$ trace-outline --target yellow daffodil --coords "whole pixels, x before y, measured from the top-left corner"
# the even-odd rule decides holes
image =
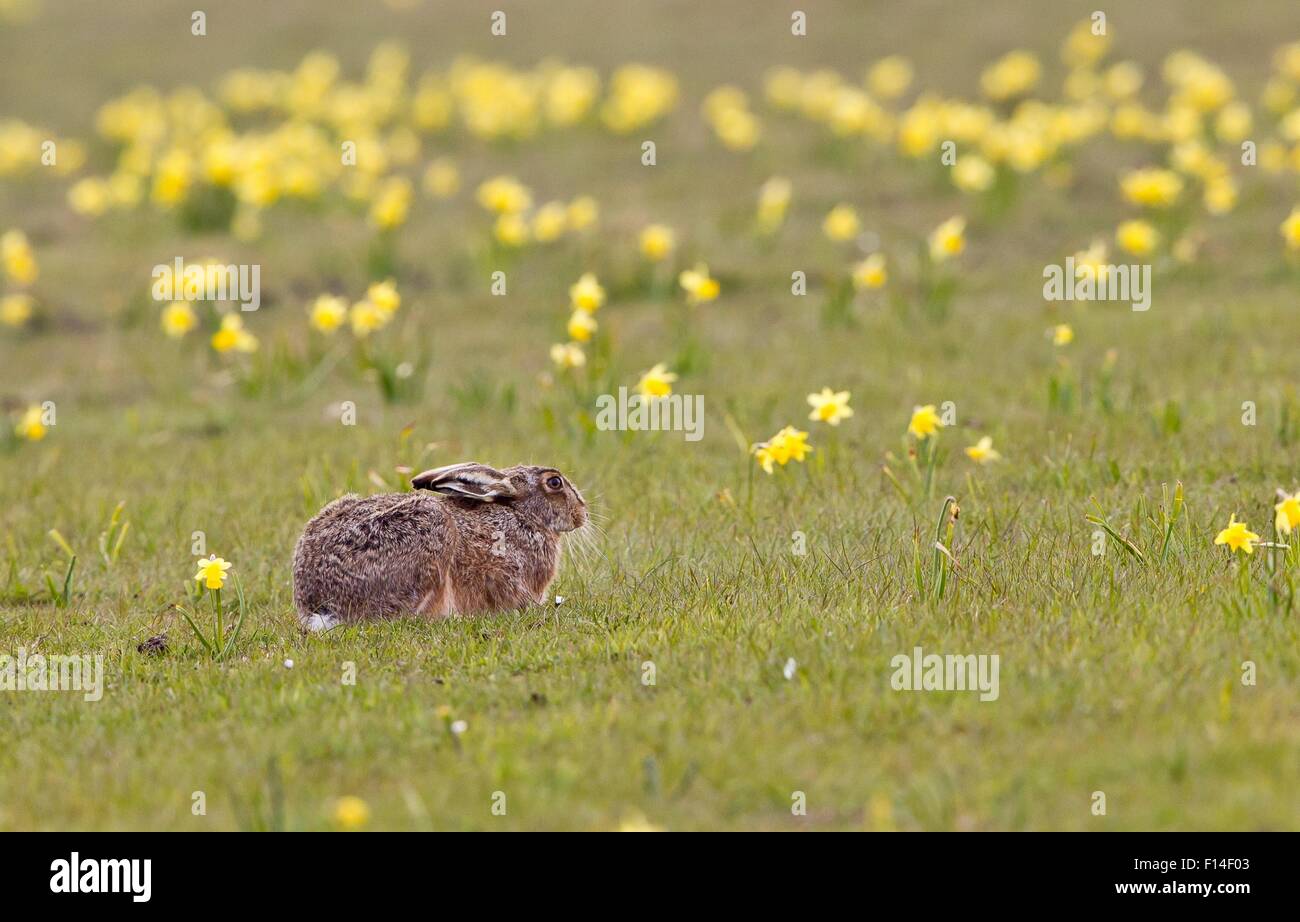
[[[965,248],[965,218],[958,216],[954,216],[941,224],[932,232],[929,238],[929,251],[931,259],[937,263],[945,261],[950,258],[961,254]]]
[[[540,207],[534,215],[532,225],[532,236],[540,243],[551,243],[563,236],[567,227],[567,208],[563,202],[549,202]]]
[[[572,305],[575,309],[589,313],[594,313],[605,304],[606,294],[594,273],[585,273],[568,289]]]
[[[314,301],[310,310],[310,323],[313,328],[325,334],[332,334],[348,320],[348,304],[344,298],[326,294],[320,296]]]
[[[571,340],[579,342],[589,342],[598,327],[597,321],[592,314],[581,310],[574,310],[567,324],[567,332]]]
[[[658,363],[642,375],[637,385],[637,389],[640,394],[647,397],[661,397],[670,395],[672,391],[672,383],[676,381],[678,377],[675,373],[669,372],[665,363]]]
[[[566,219],[569,227],[573,232],[578,233],[588,230],[596,225],[599,219],[599,207],[595,199],[589,196],[578,196],[567,205]]]
[[[168,303],[162,312],[160,320],[164,332],[169,338],[178,339],[183,337],[197,326],[198,319],[194,311],[188,302],[178,301]]]
[[[709,275],[709,270],[707,265],[700,263],[692,269],[683,271],[679,275],[679,283],[687,295],[687,302],[692,305],[715,300],[720,295],[720,284]]]
[[[937,412],[934,404],[915,407],[908,426],[908,432],[919,440],[923,440],[937,433],[945,425]]]
[[[250,353],[256,351],[258,347],[258,342],[255,336],[244,328],[242,317],[237,313],[232,313],[224,316],[219,329],[211,338],[212,349],[220,353],[235,351]]]
[[[1058,347],[1070,344],[1074,338],[1074,333],[1072,327],[1067,324],[1059,324],[1052,327],[1049,331],[1053,344]]]
[[[1283,236],[1288,249],[1293,251],[1300,250],[1300,206],[1296,206],[1280,226],[1280,232]]]
[[[585,366],[586,357],[580,345],[573,342],[563,344],[555,344],[551,346],[550,356],[555,365],[564,370]]]
[[[1116,233],[1116,242],[1124,250],[1136,256],[1145,256],[1151,254],[1159,244],[1160,236],[1158,232],[1149,222],[1141,220],[1129,220],[1121,223],[1118,227]]]
[[[891,55],[877,61],[867,70],[866,81],[868,90],[876,97],[883,100],[893,100],[905,94],[913,79],[913,66],[907,58],[897,55]]]
[[[808,418],[817,421],[825,422],[833,426],[838,426],[841,420],[854,416],[854,410],[849,406],[850,392],[846,391],[834,392],[828,387],[823,387],[822,391],[807,395],[807,401],[813,409]]]
[[[645,258],[652,262],[660,262],[670,256],[676,245],[675,235],[672,229],[662,224],[650,224],[642,230],[639,241],[640,251]]]
[[[200,559],[198,563],[198,571],[194,577],[195,580],[202,583],[204,587],[210,590],[221,590],[227,578],[227,571],[231,569],[232,563],[213,555],[206,559]]]
[[[353,304],[349,313],[349,318],[353,335],[359,338],[366,338],[372,333],[384,327],[388,321],[388,315],[369,300],[361,300]]]
[[[493,233],[496,240],[503,245],[512,248],[522,246],[528,242],[530,234],[530,226],[525,216],[519,213],[510,212],[499,215],[493,227]]]
[[[41,405],[31,405],[24,413],[14,428],[15,434],[21,439],[29,441],[40,441],[46,436],[48,429],[44,421],[44,415]]]
[[[1214,544],[1219,545],[1227,544],[1232,552],[1243,551],[1248,554],[1253,553],[1254,546],[1260,539],[1259,535],[1249,531],[1245,523],[1237,522],[1234,514],[1230,519],[1228,526],[1217,534]]]
[[[841,242],[850,240],[858,235],[860,228],[860,222],[856,211],[852,206],[845,204],[838,204],[826,216],[822,225],[824,234],[832,241]]]
[[[1037,84],[1041,71],[1041,66],[1036,56],[1029,52],[1019,50],[1008,53],[985,69],[980,78],[981,87],[986,97],[995,101],[1001,101],[1025,94]]]
[[[975,445],[968,446],[964,450],[968,457],[979,464],[986,464],[1000,459],[1001,455],[992,447],[992,438],[984,435]]]
[[[1300,491],[1293,495],[1282,493],[1280,501],[1275,506],[1275,527],[1279,533],[1290,534],[1295,525],[1300,525]]]
[[[784,466],[792,460],[802,462],[807,454],[815,450],[807,443],[808,433],[786,426],[766,442],[757,443],[751,450],[757,462],[767,474],[772,474],[776,465]]]
[[[1129,172],[1121,179],[1121,189],[1125,198],[1134,204],[1156,208],[1167,208],[1176,202],[1180,196],[1184,186],[1184,181],[1178,174],[1170,170],[1158,168],[1147,168]]]
[[[11,230],[0,236],[0,261],[3,265],[5,274],[18,285],[28,285],[34,282],[39,274],[39,269],[32,249],[23,231]]]
[[[954,185],[962,191],[971,192],[982,192],[991,188],[996,178],[996,173],[992,165],[984,158],[976,154],[963,154],[953,166],[951,175]]]
[[[768,179],[760,189],[757,216],[759,230],[764,233],[773,233],[783,224],[791,198],[792,185],[788,179],[779,176]]]
[[[486,209],[499,214],[516,214],[531,208],[532,196],[528,188],[511,176],[498,176],[483,182],[477,189],[478,202]]]
[[[395,283],[391,278],[383,282],[370,284],[365,298],[389,318],[397,311],[401,304],[401,298]]]
[[[877,252],[872,254],[855,265],[852,272],[852,278],[854,287],[860,290],[878,289],[886,284],[888,275],[885,254]]]
[[[345,796],[340,798],[334,803],[331,815],[331,821],[336,828],[343,831],[352,831],[361,829],[367,825],[371,816],[371,810],[367,803],[359,797],[353,796]]]
[[[14,293],[0,298],[0,324],[18,329],[26,325],[34,313],[34,299],[29,295],[21,293]]]

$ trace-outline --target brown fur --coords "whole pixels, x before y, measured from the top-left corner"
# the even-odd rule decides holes
[[[294,605],[303,624],[342,623],[406,616],[430,618],[516,609],[542,602],[559,566],[561,535],[587,523],[586,503],[578,491],[556,469],[522,465],[500,471],[474,462],[427,471],[411,479],[417,492],[368,496],[347,495],[326,505],[306,526],[294,552]]]

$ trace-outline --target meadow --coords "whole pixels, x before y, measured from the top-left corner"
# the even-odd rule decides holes
[[[1300,399],[1295,384],[1300,251],[1300,8],[1281,2],[1111,4],[1100,35],[1090,9],[1073,5],[805,2],[806,35],[781,5],[660,3],[212,3],[196,36],[192,4],[0,3],[0,653],[102,655],[103,696],[0,689],[0,829],[1268,830],[1300,827],[1300,535]],[[588,496],[598,528],[570,548],[548,606],[484,617],[381,622],[304,635],[293,610],[289,560],[304,523],[337,495],[405,490],[411,473],[464,460],[555,465]],[[1150,266],[1150,305],[1044,299],[1044,268],[1066,261]],[[619,390],[703,396],[703,436],[600,428],[596,400]],[[894,689],[895,656],[925,653],[999,656],[999,694]],[[156,265],[260,266],[260,305],[155,299]],[[232,563],[222,592],[225,640],[243,592],[243,621],[227,650],[211,651],[180,611],[211,632],[214,596],[193,577],[212,554]]]

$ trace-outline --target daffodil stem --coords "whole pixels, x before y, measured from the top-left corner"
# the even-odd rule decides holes
[[[216,615],[216,628],[214,648],[219,653],[223,648],[223,616],[221,595],[221,591],[218,587],[214,592]]]

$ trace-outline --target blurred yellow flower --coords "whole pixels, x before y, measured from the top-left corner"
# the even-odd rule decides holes
[[[160,322],[164,332],[169,338],[178,339],[183,337],[197,326],[198,319],[194,311],[188,302],[178,301],[168,303],[162,312]]]
[[[332,295],[325,294],[320,296],[313,302],[310,312],[310,326],[323,333],[330,334],[334,332],[345,323],[348,317],[348,304],[344,298]]]
[[[358,796],[344,796],[335,801],[331,815],[331,821],[335,827],[343,831],[352,831],[360,829],[367,825],[371,816],[370,806]]]
[[[1070,325],[1066,324],[1060,324],[1053,327],[1049,330],[1053,344],[1058,347],[1070,344],[1074,338],[1074,333]]]
[[[211,337],[211,345],[214,350],[220,353],[235,351],[250,353],[256,351],[258,347],[258,342],[255,336],[244,328],[242,318],[237,312],[224,315],[219,330]]]
[[[569,228],[575,232],[582,232],[596,225],[599,219],[599,207],[595,199],[589,196],[578,196],[568,204],[566,217]]]
[[[980,464],[986,464],[1000,459],[1001,455],[992,447],[992,439],[988,436],[984,436],[974,445],[966,447],[964,451],[969,458]]]
[[[521,183],[512,176],[498,176],[483,182],[478,188],[477,197],[480,204],[487,210],[501,214],[514,214],[527,210],[532,204],[532,193]]]
[[[1146,168],[1129,172],[1121,179],[1121,190],[1126,199],[1135,204],[1158,208],[1166,208],[1176,202],[1182,191],[1185,182],[1178,174],[1166,169],[1158,168]]]
[[[1010,52],[987,67],[981,75],[980,81],[983,92],[990,99],[1000,101],[1022,95],[1032,90],[1039,80],[1041,68],[1037,57],[1028,51],[1019,50]]]
[[[210,590],[221,590],[227,578],[227,571],[233,567],[231,563],[212,554],[208,559],[200,559],[198,563],[198,571],[194,577],[195,581],[202,583],[204,587]]]
[[[683,271],[679,275],[679,285],[687,292],[687,302],[692,305],[711,301],[717,298],[720,293],[720,285],[718,281],[710,277],[708,266],[700,262],[692,269]]]
[[[501,213],[495,222],[493,231],[495,239],[504,246],[517,247],[524,245],[529,239],[530,227],[524,215],[515,212]]]
[[[0,298],[0,324],[15,328],[24,327],[32,316],[34,311],[34,299],[29,295],[21,293],[13,293]]]
[[[807,401],[813,409],[808,418],[811,420],[825,422],[833,426],[838,426],[841,420],[854,416],[854,410],[849,406],[850,392],[846,391],[834,392],[828,387],[823,387],[822,391],[807,395]]]
[[[757,219],[760,231],[764,233],[773,233],[783,224],[791,198],[792,186],[789,180],[779,176],[770,178],[760,187],[757,214]]]
[[[551,346],[550,355],[553,362],[561,369],[570,369],[585,366],[586,359],[585,354],[578,343],[570,342],[563,344],[555,344]]]
[[[656,833],[665,831],[663,827],[650,822],[641,812],[632,812],[624,817],[620,822],[618,831],[626,833]]]
[[[367,300],[361,300],[353,304],[350,310],[349,317],[353,335],[359,338],[366,338],[372,333],[384,327],[388,321],[388,315],[371,301]]]
[[[532,232],[533,237],[540,243],[550,243],[560,238],[565,232],[567,224],[567,209],[564,203],[558,202],[549,202],[539,208],[533,217]]]
[[[929,251],[931,259],[936,263],[945,261],[950,258],[961,254],[965,248],[965,218],[960,216],[955,216],[940,224],[929,236]]]
[[[412,195],[412,186],[409,179],[400,176],[388,179],[381,185],[372,202],[369,217],[372,224],[381,229],[392,229],[406,222]]]
[[[1217,546],[1227,544],[1232,552],[1243,551],[1248,554],[1253,553],[1254,545],[1259,542],[1260,538],[1258,534],[1249,531],[1245,523],[1237,522],[1234,515],[1230,516],[1230,521],[1227,527],[1218,533],[1214,542]]]
[[[640,234],[639,243],[641,253],[648,260],[652,262],[660,262],[667,258],[674,251],[676,243],[674,231],[670,227],[660,224],[651,224],[644,228]]]
[[[397,311],[401,304],[401,298],[393,279],[388,279],[383,282],[373,283],[367,289],[366,299],[382,312],[389,319]]]
[[[1295,526],[1300,525],[1300,491],[1293,495],[1281,493],[1281,499],[1275,506],[1275,527],[1278,532],[1285,534],[1290,534]]]
[[[841,242],[853,239],[859,233],[860,223],[856,210],[852,206],[845,204],[838,204],[826,216],[822,225],[824,234],[833,241]]]
[[[577,310],[593,313],[604,305],[606,297],[605,291],[594,274],[589,272],[584,274],[568,289],[572,306]]]
[[[582,310],[574,310],[567,324],[567,332],[571,340],[579,342],[586,342],[590,340],[598,327],[597,322],[592,314]]]
[[[672,383],[676,381],[678,377],[675,373],[669,372],[665,363],[658,363],[642,375],[637,385],[637,389],[640,394],[647,397],[661,397],[670,395],[672,391]]]
[[[872,254],[855,265],[852,272],[852,278],[855,288],[860,290],[881,288],[886,284],[888,276],[886,258],[884,253],[877,252]]]
[[[1153,225],[1146,221],[1134,219],[1122,222],[1118,227],[1116,233],[1116,242],[1122,249],[1136,256],[1146,256],[1153,252],[1159,244],[1160,235]]]
[[[69,205],[74,212],[85,216],[96,217],[103,214],[110,206],[111,200],[108,183],[103,179],[95,177],[86,177],[73,184],[68,191],[67,198]]]
[[[1288,249],[1293,250],[1300,250],[1300,205],[1296,205],[1280,227],[1280,231],[1284,238]]]
[[[0,237],[0,260],[3,264],[6,275],[15,283],[21,285],[29,285],[37,279],[39,270],[33,251],[24,233],[19,230],[10,230]]]
[[[958,158],[951,171],[952,181],[961,191],[974,192],[986,191],[992,186],[996,178],[995,170],[989,162],[977,154],[964,154]]]
[[[38,405],[32,405],[27,409],[19,420],[14,429],[16,436],[27,441],[41,441],[46,435],[49,428],[45,425],[42,407]]]
[[[423,173],[422,186],[427,195],[437,199],[448,199],[456,195],[460,187],[460,174],[454,163],[445,157],[432,161]]]
[[[943,428],[944,424],[936,409],[934,404],[915,407],[908,426],[908,432],[919,440],[923,440],[937,433],[939,429]]]
[[[866,82],[868,90],[877,97],[884,100],[893,100],[904,94],[910,86],[913,79],[913,70],[911,62],[907,58],[897,55],[892,55],[880,59],[869,68],[866,75]]]

